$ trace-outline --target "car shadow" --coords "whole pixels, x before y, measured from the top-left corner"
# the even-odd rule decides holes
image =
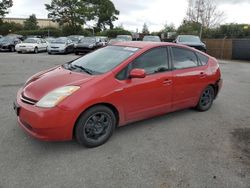
[[[102,147],[106,145],[106,147],[113,147],[107,145],[112,145],[112,143],[116,141],[120,136],[125,134],[129,136],[131,136],[132,131],[135,132],[135,131],[139,131],[142,129],[147,129],[156,128],[160,126],[163,126],[164,123],[173,121],[174,120],[179,118],[180,117],[187,116],[187,117],[194,113],[198,113],[195,110],[189,109],[179,111],[170,113],[163,115],[158,116],[144,120],[128,124],[124,126],[116,128],[115,132],[109,141],[102,146],[93,149],[103,148]],[[37,150],[37,147],[38,149],[43,151],[56,153],[65,152],[67,153],[80,151],[87,150],[89,149],[77,143],[78,142],[74,139],[70,141],[57,142],[43,141],[38,140],[28,135],[22,130],[17,134],[25,134],[21,137],[26,137],[25,140],[30,145],[28,146]]]

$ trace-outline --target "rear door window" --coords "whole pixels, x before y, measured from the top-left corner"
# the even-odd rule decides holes
[[[173,65],[174,69],[184,69],[188,68],[197,67],[199,65],[197,57],[195,53],[190,50],[182,48],[176,47],[172,47],[173,59]]]

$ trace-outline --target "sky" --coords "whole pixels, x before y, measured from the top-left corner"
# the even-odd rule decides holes
[[[129,30],[134,31],[138,30],[141,31],[144,23],[147,24],[150,31],[157,31],[161,30],[166,23],[173,23],[177,27],[180,25],[184,18],[187,10],[188,0],[112,0],[117,9],[120,11],[119,20],[115,22],[116,27],[117,26],[123,25],[123,27]],[[225,13],[225,18],[224,23],[245,23],[250,24],[250,0],[214,0],[218,6],[218,9]],[[10,13],[5,17],[18,17],[25,18],[32,14],[36,14],[37,18],[47,18],[48,13],[45,8],[44,4],[52,2],[50,0],[14,0],[14,6],[10,9]]]

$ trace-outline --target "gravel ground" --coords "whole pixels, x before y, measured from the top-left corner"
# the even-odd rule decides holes
[[[0,188],[16,187],[20,188],[53,187],[109,188],[176,188],[206,188],[245,188],[250,187],[250,63],[224,61],[220,62],[224,80],[224,87],[212,108],[209,112],[202,113],[189,109],[139,122],[117,129],[112,138],[103,146],[91,150],[78,145],[75,141],[65,142],[41,142],[30,137],[19,128],[15,114],[12,108],[12,103],[18,90],[31,75],[37,72],[71,60],[78,57],[74,55],[49,55],[45,53],[35,54],[0,53],[0,175]]]

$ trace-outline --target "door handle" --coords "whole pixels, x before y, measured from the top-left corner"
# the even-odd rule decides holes
[[[205,78],[206,76],[204,72],[201,72],[200,74],[200,78]]]
[[[163,81],[163,84],[166,85],[170,85],[174,82],[172,80],[168,79],[167,79]]]

